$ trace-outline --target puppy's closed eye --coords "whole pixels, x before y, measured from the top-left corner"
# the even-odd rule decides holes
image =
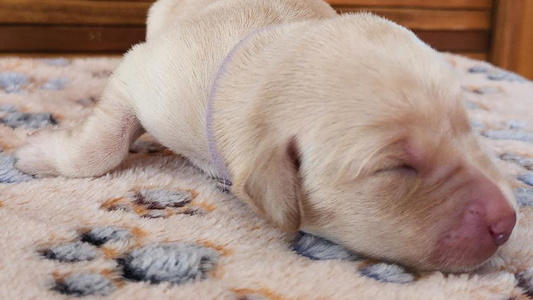
[[[392,172],[407,176],[414,176],[412,177],[418,176],[418,170],[414,167],[408,164],[402,163],[404,164],[400,164],[391,166],[384,168],[378,170],[375,174],[380,174],[385,173]]]

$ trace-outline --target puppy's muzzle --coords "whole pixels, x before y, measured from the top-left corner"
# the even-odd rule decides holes
[[[462,212],[449,229],[442,231],[437,246],[432,255],[431,260],[438,265],[444,266],[451,265],[462,265],[468,269],[476,266],[490,258],[500,246],[507,242],[511,235],[517,219],[515,210],[496,184],[483,176],[478,176],[468,188],[470,189],[465,200],[466,204]]]

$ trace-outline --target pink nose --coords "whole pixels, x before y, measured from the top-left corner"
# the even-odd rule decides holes
[[[469,236],[473,240],[478,240],[478,244],[481,248],[486,247],[490,248],[503,245],[510,237],[516,222],[516,212],[498,187],[494,184],[483,180],[477,191],[477,196],[467,208],[460,230],[464,236]]]
[[[504,244],[509,238],[512,232],[516,222],[516,214],[514,210],[503,196],[499,197],[492,197],[483,199],[483,201],[477,201],[469,205],[463,217],[462,222],[459,222],[460,226],[456,230],[456,235],[465,238],[473,243],[482,250],[483,248],[490,249]]]
[[[513,211],[512,213],[504,217],[495,223],[491,224],[489,227],[489,231],[495,244],[499,246],[503,245],[509,238],[515,225],[516,221],[516,213]]]
[[[432,258],[439,263],[446,265],[452,270],[461,270],[478,265],[489,258],[496,252],[497,248],[507,242],[511,235],[517,219],[515,210],[498,186],[483,176],[480,176],[473,181],[468,190],[461,199],[468,203],[454,222],[451,229],[443,231]]]
[[[479,173],[471,190],[472,201],[467,211],[466,220],[473,221],[466,224],[466,231],[471,225],[478,229],[478,239],[485,240],[484,235],[491,239],[496,246],[502,246],[510,237],[516,222],[516,213],[514,209],[497,185]],[[474,233],[473,237],[477,236]]]

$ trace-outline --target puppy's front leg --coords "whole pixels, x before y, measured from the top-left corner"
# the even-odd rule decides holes
[[[69,177],[88,177],[102,175],[119,165],[128,152],[130,144],[144,132],[124,91],[123,83],[113,75],[103,94],[102,99],[95,108],[93,114],[86,120],[71,130],[40,131],[30,136],[27,145],[23,146],[16,154],[18,160],[15,166],[24,172],[34,175],[47,176],[61,175]]]

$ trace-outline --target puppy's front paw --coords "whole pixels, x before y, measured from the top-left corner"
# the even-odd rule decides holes
[[[44,130],[42,131],[37,131],[29,137],[26,144],[16,152],[17,161],[15,167],[25,173],[38,176],[38,177],[55,176],[59,175],[56,166],[57,162],[55,161],[57,156],[56,150],[58,145],[58,135],[61,132],[56,132]]]

